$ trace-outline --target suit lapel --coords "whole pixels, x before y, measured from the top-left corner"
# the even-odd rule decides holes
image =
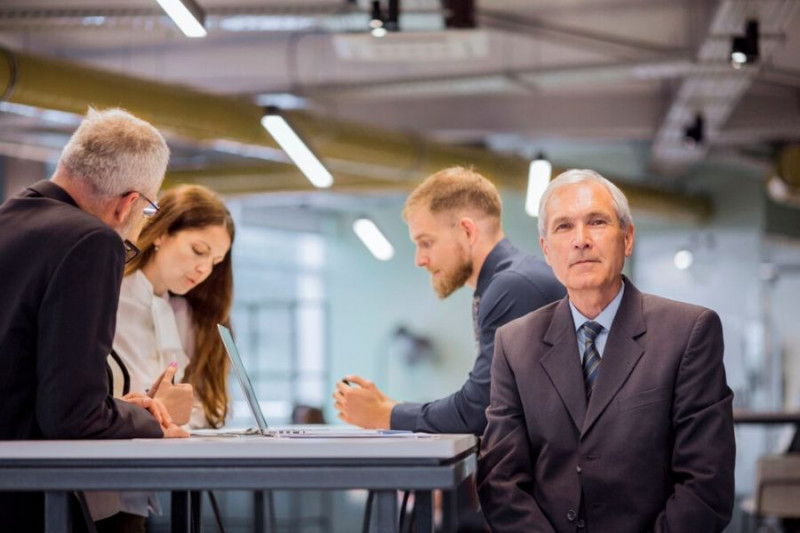
[[[629,280],[625,279],[626,286],[622,301],[610,330],[603,354],[596,383],[582,428],[581,436],[586,434],[604,411],[623,385],[643,353],[643,348],[635,339],[645,332],[645,326],[642,307],[643,303],[642,296]]]
[[[571,313],[566,297],[558,305],[554,312],[550,325],[543,338],[544,342],[550,345],[550,349],[542,358],[540,362],[557,391],[570,415],[578,433],[584,425],[584,419],[586,412],[586,404],[583,381],[583,376],[577,349],[577,342]]]

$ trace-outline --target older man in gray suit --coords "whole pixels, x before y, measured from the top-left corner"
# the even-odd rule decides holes
[[[539,217],[540,243],[548,263],[568,290],[568,297],[499,328],[496,336],[488,421],[479,462],[479,492],[486,517],[494,531],[559,532],[721,532],[730,519],[733,504],[735,448],[732,417],[732,393],[726,383],[721,324],[714,311],[642,293],[620,272],[634,245],[634,228],[625,196],[616,186],[591,170],[571,170],[552,181],[541,202]]]

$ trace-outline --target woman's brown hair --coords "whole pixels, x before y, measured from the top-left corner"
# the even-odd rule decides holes
[[[187,293],[185,297],[191,309],[191,319],[195,332],[195,353],[190,355],[191,361],[184,374],[184,381],[191,384],[196,395],[202,403],[206,419],[213,428],[223,426],[228,411],[229,395],[227,384],[229,363],[216,327],[218,323],[229,326],[233,292],[233,280],[230,250],[221,262],[216,265],[207,279]],[[227,230],[233,246],[235,230],[232,218],[221,198],[208,188],[196,185],[182,185],[168,190],[159,200],[159,210],[146,224],[136,244],[141,251],[140,255],[126,265],[125,275],[131,274],[145,266],[153,259],[155,252],[155,242],[160,236],[173,235],[184,230],[204,228],[210,226],[222,226]]]

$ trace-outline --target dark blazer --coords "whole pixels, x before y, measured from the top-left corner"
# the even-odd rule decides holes
[[[0,206],[0,437],[4,440],[159,437],[163,435],[158,422],[143,408],[111,397],[107,383],[106,358],[111,350],[124,263],[124,249],[119,235],[95,217],[81,210],[64,190],[50,182],[43,180]],[[0,514],[8,531],[36,531],[42,528],[42,496],[38,493],[1,493]]]
[[[111,397],[108,390],[106,359],[111,350],[124,262],[124,250],[120,236],[97,218],[81,210],[64,190],[51,182],[42,181],[0,206],[0,298],[3,307],[0,316],[0,439],[162,437],[162,432],[156,420],[144,409]]]
[[[622,533],[651,531],[696,533],[722,531],[730,519],[734,496],[735,445],[732,416],[732,393],[726,384],[721,323],[712,310],[641,293],[626,279],[626,289],[607,339],[593,395],[587,407],[573,318],[566,298],[498,329],[496,341],[488,422],[479,461],[479,493],[487,519],[494,531]]]

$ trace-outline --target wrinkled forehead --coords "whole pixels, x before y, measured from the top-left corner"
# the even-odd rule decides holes
[[[588,213],[616,213],[612,195],[606,188],[597,182],[588,181],[563,186],[555,191],[548,201],[545,208],[549,223],[556,218],[563,217],[583,216]]]

